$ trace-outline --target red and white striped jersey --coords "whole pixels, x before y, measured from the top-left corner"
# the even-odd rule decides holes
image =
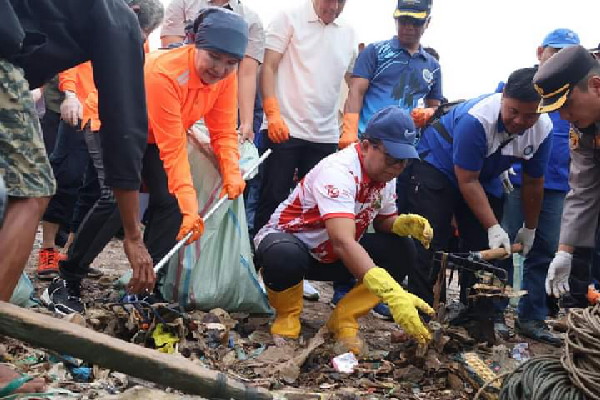
[[[363,169],[361,151],[359,145],[354,145],[329,156],[322,160],[301,180],[287,199],[279,205],[268,222],[255,236],[256,249],[264,237],[271,233],[292,233],[306,244],[315,259],[323,263],[332,263],[339,259],[334,253],[323,221],[332,218],[349,218],[355,220],[356,232],[356,240],[360,239],[372,221],[377,217],[386,217],[396,215],[396,179],[383,183],[372,181]]]

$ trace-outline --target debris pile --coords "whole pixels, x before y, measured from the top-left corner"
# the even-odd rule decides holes
[[[143,300],[125,301],[112,285],[127,264],[123,263],[115,270],[105,269],[105,276],[99,280],[86,280],[84,293],[94,297],[85,298],[87,309],[85,317],[75,316],[69,320],[102,333],[166,353],[179,355],[205,367],[220,371],[249,385],[270,390],[275,398],[286,399],[472,399],[481,386],[494,377],[512,370],[532,356],[555,351],[553,347],[530,343],[517,337],[507,341],[500,340],[495,346],[477,342],[464,327],[449,326],[444,322],[429,322],[435,338],[428,348],[421,348],[392,323],[367,315],[361,322],[361,333],[369,348],[367,355],[354,359],[347,354],[340,359],[332,338],[324,326],[331,311],[328,301],[333,291],[327,284],[315,283],[321,293],[321,302],[306,302],[302,318],[303,325],[302,340],[282,347],[274,346],[269,331],[270,316],[229,313],[219,308],[206,312],[195,310],[181,310],[175,305],[150,303]],[[10,363],[29,375],[45,377],[52,390],[62,390],[65,396],[78,396],[82,398],[136,399],[146,398],[169,399],[169,389],[94,366],[72,358],[29,347],[11,339],[1,338],[0,361]],[[449,286],[449,298],[456,297],[455,288]],[[39,291],[46,284],[35,281],[35,286]],[[38,308],[38,313],[51,314],[46,309]],[[352,367],[341,368],[341,359]]]

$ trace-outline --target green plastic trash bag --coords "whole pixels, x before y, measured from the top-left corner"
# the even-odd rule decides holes
[[[22,273],[10,299],[10,303],[22,307],[30,307],[37,304],[31,299],[34,291],[34,288],[31,281],[28,276],[24,273]]]
[[[183,247],[168,263],[168,270],[162,286],[162,293],[166,300],[177,302],[183,306],[192,306],[197,309],[206,310],[221,308],[229,312],[272,313],[268,301],[259,283],[253,262],[243,197],[241,196],[232,201],[226,201],[205,223],[205,229],[201,239],[191,245]],[[194,184],[198,195],[200,215],[204,215],[218,200],[222,185],[217,161],[211,148],[208,134],[202,124],[196,124],[188,135],[188,157]],[[250,143],[244,143],[240,148],[240,167],[243,173],[255,165],[259,157],[256,148]]]

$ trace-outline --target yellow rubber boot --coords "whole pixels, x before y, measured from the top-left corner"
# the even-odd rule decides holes
[[[350,351],[357,355],[364,351],[364,344],[358,335],[359,329],[358,319],[366,314],[376,305],[380,302],[379,297],[373,294],[361,283],[356,286],[349,292],[338,302],[327,323],[327,327],[333,333],[338,344],[344,347],[346,351]]]
[[[267,288],[267,292],[270,305],[276,310],[276,316],[271,326],[271,335],[293,339],[297,339],[300,333],[301,327],[300,320],[300,316],[303,306],[303,283],[302,281],[296,285],[283,291],[274,291]]]

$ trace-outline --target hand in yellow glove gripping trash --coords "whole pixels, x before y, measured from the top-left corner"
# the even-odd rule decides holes
[[[388,305],[395,321],[400,325],[407,334],[415,338],[420,344],[424,344],[431,340],[431,334],[423,323],[418,313],[418,310],[433,316],[435,311],[424,301],[418,297],[405,291],[386,270],[378,267],[373,267],[363,276],[363,284],[374,294],[379,297],[382,301]]]
[[[289,139],[289,129],[281,115],[279,106],[277,101],[274,97],[270,97],[263,100],[263,107],[268,123],[268,136],[271,141],[275,143],[283,143]]]
[[[354,143],[358,141],[358,133],[359,113],[345,113],[343,119],[342,134],[339,141],[339,148],[343,149]]]
[[[417,214],[402,214],[397,217],[394,222],[392,228],[392,232],[399,236],[411,236],[420,241],[425,248],[428,249],[433,237],[433,229],[427,219]]]

